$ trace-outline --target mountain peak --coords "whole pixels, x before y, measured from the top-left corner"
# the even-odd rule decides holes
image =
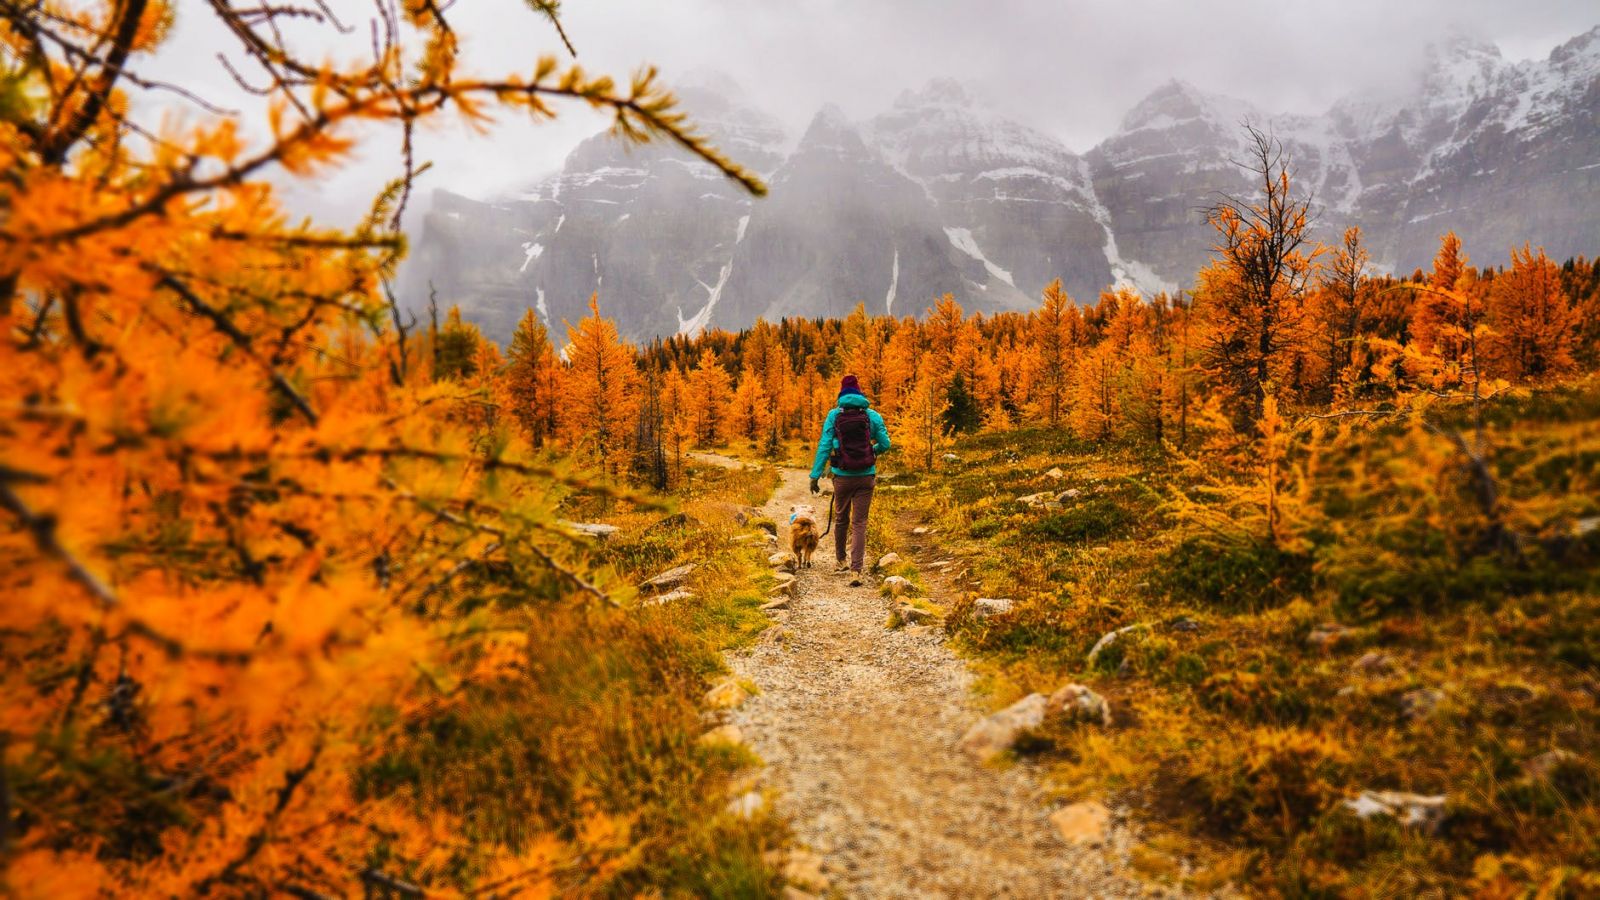
[[[800,149],[828,149],[843,154],[864,153],[866,148],[857,125],[849,119],[840,107],[832,103],[827,103],[820,108],[806,129],[800,142]]]
[[[921,89],[904,91],[899,95],[894,104],[896,108],[911,108],[936,106],[971,107],[972,99],[968,91],[962,83],[952,78],[935,78],[926,83]]]

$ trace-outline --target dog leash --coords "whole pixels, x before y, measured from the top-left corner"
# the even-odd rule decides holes
[[[827,523],[824,530],[818,537],[825,537],[830,532],[834,517],[834,502],[837,494],[830,493],[830,501],[828,510]]]

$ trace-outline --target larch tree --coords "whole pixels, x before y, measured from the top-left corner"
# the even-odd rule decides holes
[[[733,379],[712,351],[707,348],[701,351],[696,367],[687,377],[688,389],[687,404],[689,417],[693,424],[694,441],[697,446],[707,447],[720,445],[727,440],[731,433],[729,417],[733,396]]]
[[[533,446],[542,447],[556,435],[561,405],[561,365],[548,338],[548,332],[535,310],[529,308],[519,323],[508,350],[508,362],[503,375],[503,385],[510,414]]]
[[[1060,279],[1055,279],[1044,289],[1042,306],[1030,317],[1030,354],[1028,358],[1035,411],[1052,427],[1059,424],[1065,413],[1070,391],[1070,382],[1082,329],[1082,320],[1076,304],[1063,289]]]
[[[1235,399],[1235,420],[1242,432],[1262,419],[1265,396],[1287,353],[1300,340],[1301,299],[1314,270],[1319,249],[1310,238],[1310,201],[1294,194],[1290,166],[1280,142],[1266,133],[1248,125],[1248,160],[1240,165],[1255,178],[1260,194],[1251,201],[1226,195],[1208,211],[1208,220],[1217,233],[1216,260],[1202,273],[1200,297],[1206,305],[1210,329],[1209,365]]]
[[[486,441],[446,410],[483,392],[456,377],[497,364],[486,347],[455,357],[439,382],[386,290],[405,245],[398,225],[419,171],[414,131],[449,119],[482,125],[493,108],[548,120],[561,97],[611,111],[623,138],[662,137],[760,188],[697,137],[649,70],[620,85],[545,55],[504,79],[464,73],[447,3],[376,4],[370,22],[342,23],[327,4],[182,4],[183,15],[213,19],[226,68],[252,91],[246,111],[222,111],[172,91],[155,79],[179,5],[168,0],[1,2],[0,203],[0,460],[0,892],[41,896],[357,896],[365,891],[551,893],[558,874],[607,868],[632,848],[595,855],[570,837],[604,824],[591,817],[527,820],[521,846],[480,838],[464,797],[360,775],[469,692],[520,669],[540,608],[610,601],[613,588],[554,533],[553,497],[582,483],[556,480],[513,441]],[[276,188],[352,161],[364,135],[395,135],[402,167],[362,220],[345,231],[307,223],[280,205]],[[466,613],[455,604],[456,588],[490,589],[519,598]]]
[[[1491,330],[1489,354],[1494,362],[1497,375],[1513,381],[1541,381],[1570,373],[1575,368],[1574,351],[1577,321],[1570,302],[1560,283],[1560,268],[1547,258],[1542,248],[1535,250],[1526,245],[1521,250],[1513,249],[1511,268],[1494,278],[1488,289],[1487,317]]]
[[[614,322],[601,315],[598,294],[593,294],[589,306],[592,314],[575,324],[568,323],[567,366],[563,378],[562,430],[568,445],[594,456],[614,475],[622,471],[636,410],[639,375],[636,365],[634,348],[621,338]]]

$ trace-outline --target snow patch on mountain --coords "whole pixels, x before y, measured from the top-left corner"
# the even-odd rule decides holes
[[[523,242],[522,247],[525,252],[524,260],[518,271],[521,273],[525,273],[529,265],[539,258],[542,254],[544,250],[543,245],[535,242]]]
[[[721,267],[718,280],[714,286],[705,284],[697,279],[697,283],[708,292],[707,300],[704,306],[686,321],[682,316],[682,310],[680,306],[677,313],[678,323],[677,335],[687,337],[698,337],[709,325],[714,311],[733,268],[733,263],[730,261]]]
[[[886,294],[885,305],[885,314],[893,316],[893,306],[896,296],[899,278],[900,267],[899,262],[899,251],[897,247],[894,252],[891,270],[891,280]]]
[[[1011,273],[995,264],[981,251],[969,228],[944,227],[944,231],[953,246],[969,256],[981,262],[989,273],[1009,285],[1015,286]]]

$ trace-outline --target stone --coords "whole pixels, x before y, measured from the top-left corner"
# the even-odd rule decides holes
[[[1014,606],[1014,600],[1007,598],[979,598],[973,601],[973,613],[979,620],[1010,612]]]
[[[778,543],[778,538],[776,534],[764,532],[765,539],[768,544],[775,545]]]
[[[1052,499],[1044,502],[1042,507],[1051,511],[1060,510],[1064,508],[1064,504],[1057,500]]]
[[[752,533],[738,534],[731,539],[731,543],[738,544],[743,544],[760,539],[759,535]]]
[[[795,591],[796,582],[792,580],[788,581],[780,582],[767,590],[767,597],[775,599],[792,597]]]
[[[901,558],[897,553],[892,552],[882,555],[877,561],[874,568],[879,571],[883,570],[900,562]]]
[[[1073,846],[1101,846],[1107,841],[1110,823],[1110,810],[1103,804],[1097,801],[1087,801],[1069,805],[1058,810],[1048,818],[1066,843]]]
[[[958,743],[959,749],[981,760],[988,760],[1011,748],[1024,732],[1039,727],[1044,721],[1048,699],[1041,693],[1032,693],[1004,709],[978,721],[962,737]]]
[[[770,555],[768,558],[769,565],[776,569],[791,573],[795,572],[798,566],[798,561],[794,554],[784,551]]]
[[[705,702],[707,706],[716,709],[727,709],[736,707],[740,705],[752,695],[734,679],[727,679],[712,687],[705,695]]]
[[[959,462],[959,456],[953,453],[944,453],[941,458],[946,462]]]
[[[912,529],[911,534],[915,536],[922,536],[930,533],[929,529],[926,527],[919,526]]]
[[[1061,502],[1068,500],[1075,499],[1081,496],[1081,490],[1076,488],[1071,488],[1058,493],[1055,497],[1056,501]]]
[[[697,743],[705,747],[722,746],[739,746],[743,744],[743,734],[737,725],[727,724],[712,729],[699,736]]]
[[[934,620],[933,614],[908,602],[902,602],[897,608],[901,621],[911,625],[926,625]]]
[[[581,523],[565,520],[558,520],[558,524],[581,535],[598,538],[603,540],[619,532],[621,528],[613,525],[598,523]]]
[[[1432,688],[1419,688],[1406,692],[1399,699],[1402,717],[1409,721],[1413,721],[1430,717],[1436,713],[1445,696],[1442,691]]]
[[[1113,630],[1101,636],[1091,648],[1086,657],[1086,664],[1092,666],[1102,651],[1116,643],[1121,636],[1130,632],[1145,628],[1142,624],[1137,623]]]
[[[1558,768],[1566,764],[1579,762],[1580,758],[1577,754],[1563,749],[1557,748],[1538,755],[1527,761],[1523,768],[1524,776],[1527,780],[1534,781],[1545,780]]]
[[[1355,635],[1356,630],[1347,626],[1337,623],[1324,623],[1314,627],[1305,639],[1307,643],[1318,647],[1327,648],[1350,639]]]
[[[783,596],[778,596],[761,606],[761,610],[769,612],[789,609],[793,599],[789,596],[785,595]]]
[[[1042,492],[1017,497],[1017,502],[1022,503],[1030,507],[1040,507],[1048,501],[1055,501],[1055,495],[1051,492]]]
[[[660,606],[691,599],[697,596],[694,592],[684,589],[680,589],[646,599],[641,602],[641,606]]]
[[[1192,618],[1185,616],[1180,616],[1166,623],[1168,630],[1181,633],[1194,633],[1200,631],[1202,627],[1198,621]]]
[[[1386,653],[1375,651],[1370,651],[1355,661],[1351,667],[1352,671],[1360,675],[1371,677],[1386,675],[1396,671],[1398,667],[1393,657]]]
[[[889,592],[891,596],[900,596],[910,591],[913,587],[911,582],[907,579],[901,576],[888,576],[883,580],[882,584]]]
[[[1393,817],[1401,824],[1430,834],[1436,831],[1446,816],[1446,795],[1421,795],[1403,792],[1363,790],[1357,798],[1343,800],[1343,806],[1359,818],[1364,819],[1379,815]]]
[[[783,585],[792,584],[797,581],[797,576],[792,573],[781,571],[773,572],[774,582],[777,585]]]
[[[645,581],[641,586],[659,592],[671,590],[680,587],[697,567],[694,563],[688,563],[665,571]]]
[[[1066,477],[1066,473],[1058,467],[1053,467],[1044,473],[1045,476],[1053,480],[1060,480]]]
[[[762,519],[756,522],[757,527],[771,535],[776,537],[777,533],[777,526],[775,522],[766,519]]]
[[[789,629],[779,626],[775,626],[762,632],[761,637],[762,643],[770,645],[785,643],[791,638],[791,633]]]
[[[1076,683],[1064,685],[1048,697],[1046,710],[1048,714],[1062,716],[1068,721],[1079,721],[1095,723],[1108,727],[1112,724],[1112,715],[1108,702],[1100,695],[1088,687]]]
[[[729,801],[726,807],[728,813],[742,819],[753,819],[765,806],[765,800],[762,794],[756,790],[751,790],[740,795]]]
[[[788,855],[782,869],[782,874],[785,880],[792,885],[816,891],[826,890],[829,884],[827,877],[823,872],[823,859],[818,854],[804,850],[792,850]]]
[[[1573,535],[1576,537],[1584,537],[1600,529],[1600,516],[1592,516],[1576,520],[1573,529]]]

